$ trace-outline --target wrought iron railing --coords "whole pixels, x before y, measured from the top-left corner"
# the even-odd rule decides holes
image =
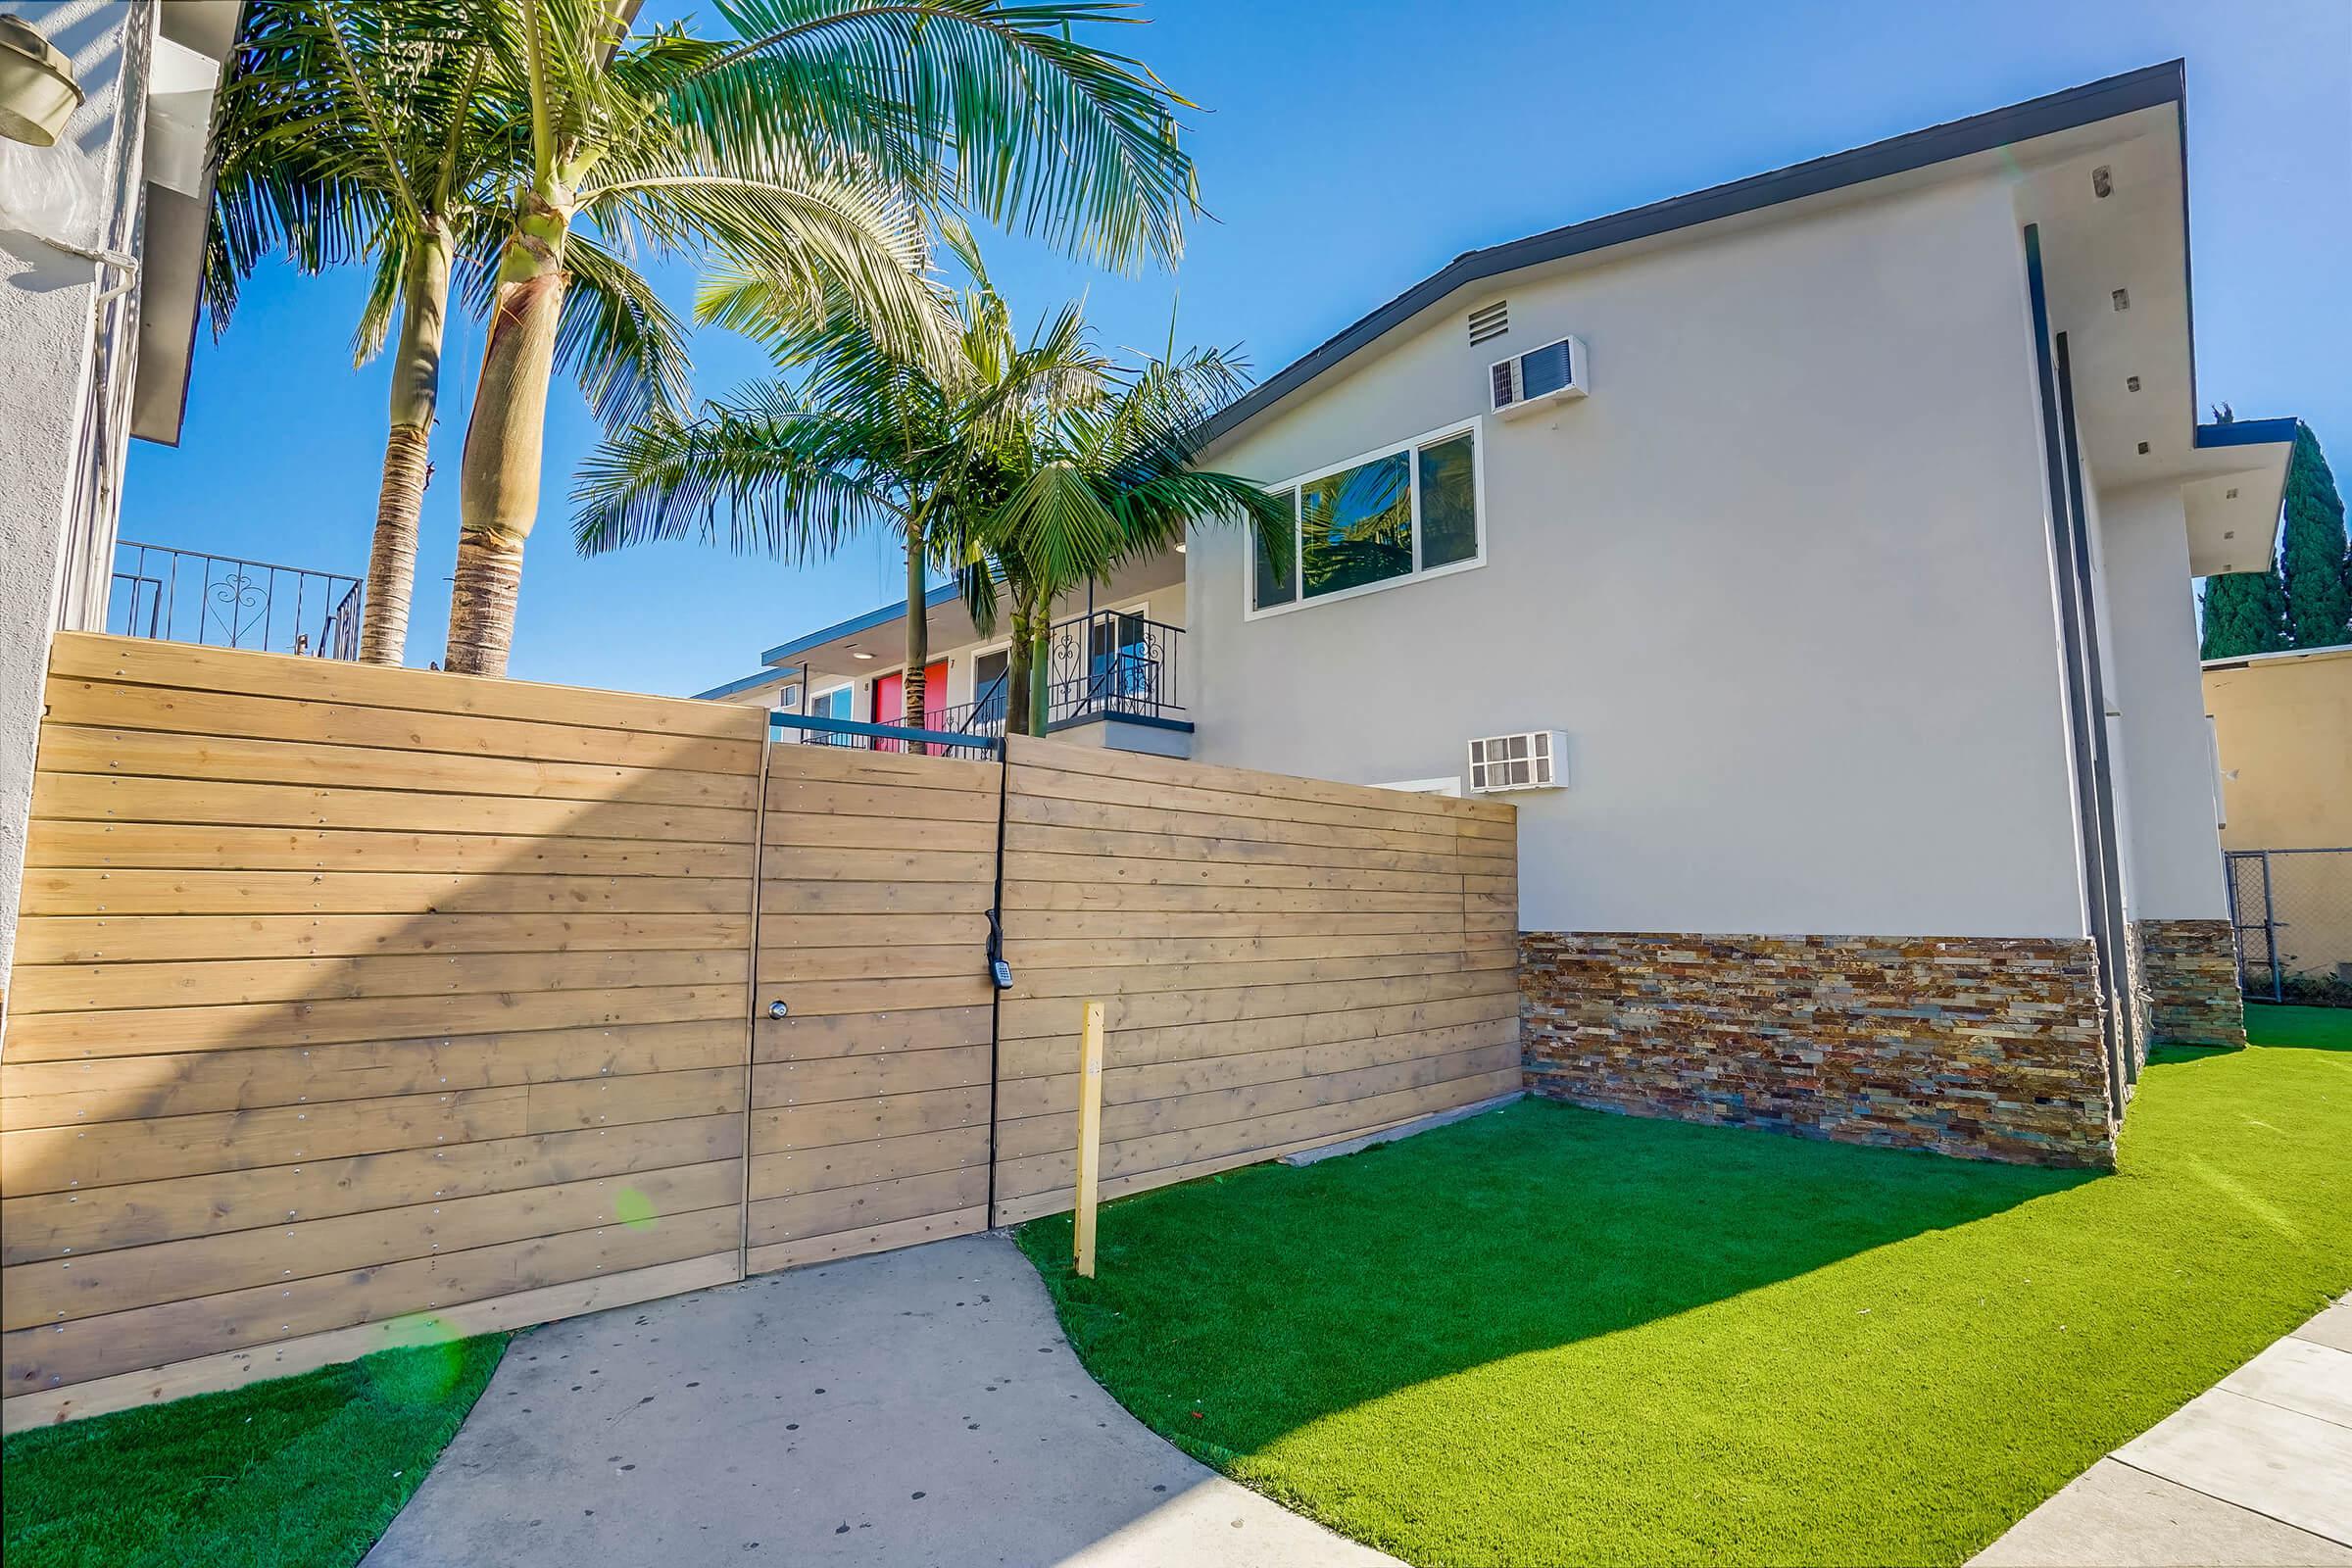
[[[107,628],[124,635],[240,649],[350,660],[358,658],[365,585],[353,576],[124,540],[118,541]]]
[[[863,751],[994,760],[1002,743],[995,737],[952,732],[947,730],[877,724],[860,721],[778,712],[770,713],[770,722],[790,741]]]
[[[1046,657],[1049,727],[1101,715],[1182,721],[1185,716],[1178,684],[1178,662],[1185,629],[1129,612],[1103,612],[1056,623],[1050,636]],[[996,737],[1004,734],[1009,710],[1007,676],[1001,675],[980,689],[975,701],[933,711],[929,716],[931,729],[974,736]]]

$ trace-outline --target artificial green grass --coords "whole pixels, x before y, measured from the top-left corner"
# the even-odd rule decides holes
[[[498,1365],[506,1336],[493,1335],[391,1349],[313,1373],[10,1436],[0,1449],[0,1546],[8,1568],[155,1568],[191,1563],[213,1568],[344,1568],[359,1561],[416,1489]]]
[[[2114,1175],[2030,1169],[1604,1114],[1535,1100],[1372,1152],[1302,1168],[1264,1165],[1106,1206],[1095,1280],[1072,1275],[1066,1215],[1021,1231],[1083,1362],[1130,1410],[1193,1454],[1347,1534],[1422,1565],[1620,1562],[1960,1563],[2112,1447],[2175,1409],[2352,1284],[2352,1012],[2250,1007],[2254,1050],[2163,1053],[2144,1074]]]

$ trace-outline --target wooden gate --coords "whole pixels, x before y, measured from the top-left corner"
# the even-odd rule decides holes
[[[802,744],[772,746],[763,795],[745,1270],[756,1273],[980,1230],[986,1225],[990,1152],[993,989],[987,970],[988,919],[995,893],[1002,780],[999,763]]]

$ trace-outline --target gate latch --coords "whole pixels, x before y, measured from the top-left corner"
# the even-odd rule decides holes
[[[998,912],[992,908],[988,913],[990,935],[988,949],[990,971],[995,988],[1000,991],[1009,990],[1013,984],[1013,971],[1003,956],[1002,930]]]
[[[770,1001],[767,1009],[767,1013],[770,1018],[776,1020],[783,1020],[787,1018],[789,1010],[787,1003],[780,999]]]

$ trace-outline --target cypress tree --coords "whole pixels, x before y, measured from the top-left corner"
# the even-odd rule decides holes
[[[2206,578],[2201,604],[2202,613],[2201,659],[2210,660],[2279,651],[2288,647],[2285,624],[2285,599],[2276,567],[2268,571],[2220,574]]]
[[[2352,642],[2352,563],[2348,557],[2344,505],[2318,441],[2307,427],[2298,428],[2285,487],[2282,577],[2285,626],[2291,647],[2326,648]]]

